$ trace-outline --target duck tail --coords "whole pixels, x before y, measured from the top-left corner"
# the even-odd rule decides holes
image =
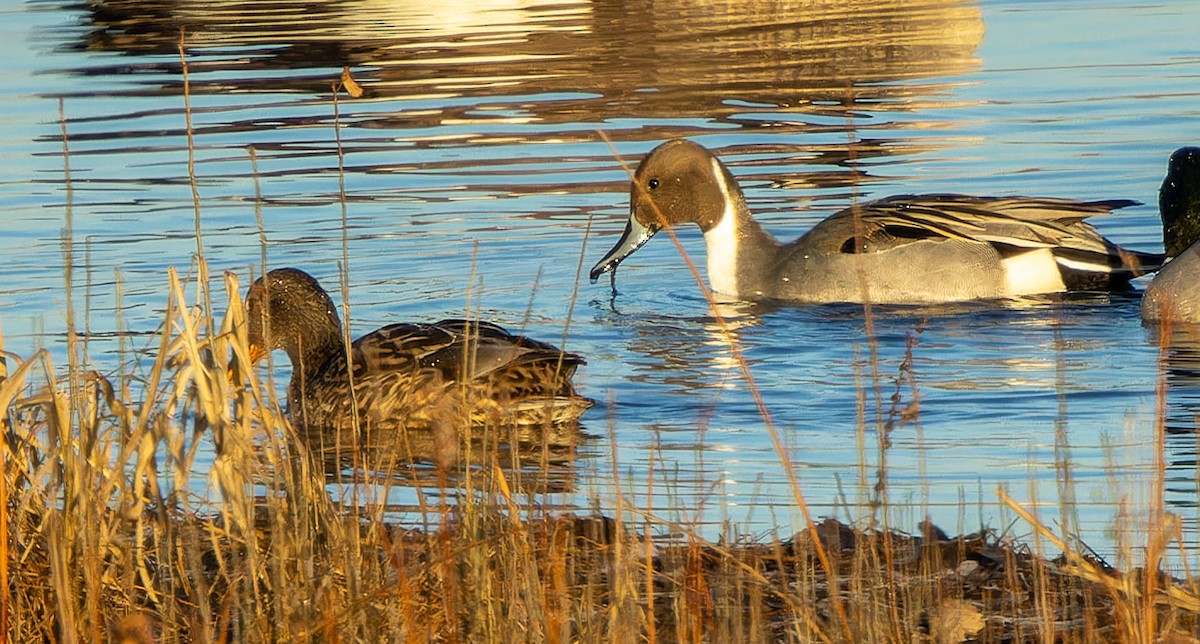
[[[1101,253],[1075,250],[1061,250],[1054,255],[1067,290],[1076,291],[1088,291],[1097,290],[1116,291],[1128,289],[1133,279],[1159,270],[1167,260],[1166,255],[1130,250],[1112,244],[1108,253]]]

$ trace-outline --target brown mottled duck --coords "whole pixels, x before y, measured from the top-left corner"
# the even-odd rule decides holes
[[[540,431],[552,431],[557,438],[578,430],[577,419],[594,401],[576,394],[570,379],[584,359],[544,342],[513,334],[492,323],[447,319],[433,324],[392,324],[369,333],[352,342],[349,378],[341,322],[331,298],[313,277],[298,269],[288,268],[272,270],[251,285],[246,300],[251,361],[256,364],[272,351],[282,348],[293,366],[288,391],[288,413],[301,438],[314,451],[343,462],[356,455],[404,454],[445,464],[457,459],[457,446],[469,434],[494,430],[501,439],[528,441]]]

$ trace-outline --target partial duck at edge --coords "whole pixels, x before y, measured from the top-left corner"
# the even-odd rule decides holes
[[[1142,302],[1142,316],[1148,320],[1169,320],[1193,324],[1200,323],[1200,147],[1185,147],[1177,150],[1170,157],[1167,173],[1159,192],[1159,207],[1163,225],[1164,245],[1168,255],[1173,257],[1147,286]]]
[[[778,300],[805,303],[862,302],[906,304],[951,302],[1045,294],[1076,290],[1125,290],[1134,277],[1159,269],[1165,256],[1123,249],[1100,235],[1085,219],[1136,203],[1128,200],[1087,201],[1030,197],[978,197],[950,194],[900,195],[869,202],[830,215],[793,243],[780,243],[754,220],[736,179],[716,156],[699,144],[676,138],[657,147],[640,163],[631,185],[631,212],[624,233],[614,247],[591,270],[592,281],[616,267],[663,228],[691,222],[700,226],[706,240],[708,281],[715,292],[745,300]]]

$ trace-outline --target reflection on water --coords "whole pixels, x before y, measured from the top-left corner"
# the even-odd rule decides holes
[[[783,439],[816,514],[839,514],[838,498],[853,507],[866,507],[879,492],[895,503],[945,511],[963,500],[987,505],[997,484],[1026,495],[1031,490],[1048,503],[1071,490],[1068,507],[1086,526],[1098,505],[1116,500],[1146,475],[1144,423],[1152,405],[1153,382],[1145,372],[1097,368],[1097,363],[1136,361],[1144,346],[1126,341],[1140,332],[1136,296],[1082,295],[1005,307],[978,303],[941,307],[876,307],[869,326],[861,308],[845,305],[760,310],[734,331],[765,404]],[[667,450],[693,495],[747,509],[782,513],[790,501],[787,490],[767,483],[782,474],[759,410],[712,319],[684,320],[628,305],[619,313],[605,312],[607,322],[626,329],[622,378],[612,386],[618,424],[635,423],[646,431],[628,436],[651,450],[646,462],[654,462],[655,450]],[[1140,419],[1132,433],[1121,425],[1124,416]],[[1060,490],[1061,472],[1069,472],[1074,483]],[[1145,499],[1126,498],[1136,508]],[[1107,486],[1110,474],[1119,487]]]
[[[1174,330],[1166,344],[1164,372],[1169,402],[1165,421],[1167,431],[1174,434],[1195,434],[1200,427],[1197,422],[1200,417],[1200,328],[1182,327]]]
[[[976,64],[972,53],[984,35],[980,9],[962,0],[873,2],[761,0],[713,2],[657,2],[650,0],[580,0],[551,3],[511,1],[448,4],[354,0],[324,3],[316,12],[310,3],[190,2],[161,3],[132,0],[108,0],[91,4],[91,28],[83,40],[88,51],[173,54],[183,29],[205,72],[242,72],[247,78],[198,83],[193,91],[286,90],[293,77],[273,83],[259,74],[261,70],[352,67],[373,96],[410,98],[595,93],[594,99],[528,101],[516,114],[491,115],[502,122],[519,124],[530,118],[562,123],[599,122],[614,118],[656,116],[732,120],[740,110],[735,101],[793,107],[862,101],[874,109],[913,109],[914,105],[881,99],[914,99],[939,88],[906,82],[960,73]],[[207,49],[237,48],[240,56],[209,61]],[[441,112],[441,118],[489,119],[489,115]],[[415,121],[428,125],[434,114],[424,114]],[[386,125],[404,125],[403,117]]]
[[[1165,404],[1163,421],[1166,434],[1164,440],[1166,475],[1166,501],[1174,511],[1179,513],[1185,526],[1192,531],[1200,527],[1200,463],[1200,328],[1183,326],[1168,330],[1160,355],[1163,360],[1161,377],[1165,385]],[[1151,342],[1163,340],[1156,329],[1152,329]]]
[[[735,347],[742,347],[741,329],[761,324],[760,314],[772,309],[768,306],[751,303],[717,303],[716,308],[722,319],[711,317],[677,319],[666,316],[614,318],[614,322],[631,330],[626,349],[636,358],[629,364],[630,380],[648,385],[665,385],[668,391],[695,392],[709,388],[734,388],[744,386],[742,368]],[[753,371],[753,363],[747,359],[747,366]]]
[[[628,209],[628,177],[595,130],[608,134],[620,159],[632,162],[664,138],[689,135],[719,153],[737,176],[753,209],[780,238],[795,238],[823,215],[880,192],[971,192],[1153,200],[1166,156],[1196,117],[1198,64],[1183,2],[1091,8],[1020,2],[781,0],[656,2],[651,0],[433,3],[338,0],[323,2],[101,1],[62,6],[34,0],[12,18],[38,50],[0,101],[12,146],[30,160],[0,165],[7,220],[0,241],[0,319],[8,348],[26,355],[43,343],[62,358],[64,205],[71,201],[76,306],[89,337],[88,359],[109,375],[141,367],[147,339],[162,320],[166,266],[187,270],[197,247],[177,41],[185,31],[203,252],[213,272],[261,273],[261,264],[301,267],[330,282],[347,272],[350,328],[363,332],[391,322],[477,316],[552,339],[567,331],[563,346],[586,356],[579,387],[601,403],[583,420],[593,439],[537,467],[524,459],[510,471],[530,478],[532,494],[563,492],[565,504],[610,507],[618,477],[633,504],[652,496],[656,511],[707,528],[727,519],[757,532],[798,526],[790,491],[734,351],[670,244],[648,246],[627,291],[611,303],[604,287],[579,282],[576,265],[616,235]],[[997,484],[1050,505],[1058,499],[1062,451],[1073,459],[1080,521],[1092,542],[1103,542],[1125,493],[1150,479],[1156,353],[1138,323],[1136,295],[874,311],[870,322],[857,307],[743,307],[724,311],[816,514],[862,518],[881,478],[893,503],[912,503],[913,525],[928,511],[948,530],[963,521],[962,499],[977,503],[959,529],[1008,524],[992,505]],[[1175,508],[1194,502],[1195,392],[1190,366],[1172,366],[1168,378]],[[1153,208],[1132,208],[1095,223],[1116,240],[1144,250],[1159,237]],[[337,134],[330,88],[345,65],[367,90],[363,99],[339,98]],[[73,188],[66,191],[56,100],[64,96]],[[916,402],[917,422],[885,422]],[[702,250],[696,231],[682,231],[685,248]],[[1119,48],[1095,34],[1120,34]],[[1085,35],[1062,42],[1055,30]],[[396,505],[412,501],[395,486]]]
[[[486,480],[491,467],[497,466],[514,492],[529,495],[565,494],[575,491],[577,461],[590,455],[581,445],[588,439],[578,426],[529,429],[510,435],[473,436],[453,448],[453,462],[445,462],[447,447],[433,432],[410,428],[401,436],[389,436],[355,454],[318,454],[320,449],[313,449],[314,457],[322,460],[327,480],[332,484],[347,480],[421,488],[430,494],[464,486],[469,479]]]

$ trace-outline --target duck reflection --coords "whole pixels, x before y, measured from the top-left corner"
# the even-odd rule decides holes
[[[587,457],[586,448],[580,453],[589,436],[576,426],[543,428],[487,436],[485,432],[475,432],[454,449],[454,463],[444,463],[447,445],[430,431],[412,429],[397,437],[353,451],[320,445],[313,446],[314,456],[321,462],[329,482],[350,480],[434,489],[451,489],[461,487],[470,477],[490,479],[489,469],[498,467],[512,490],[527,494],[567,493],[574,491],[578,459]]]
[[[665,2],[650,0],[566,0],[551,5],[529,1],[438,3],[344,0],[319,4],[282,2],[104,0],[87,4],[91,23],[82,45],[90,50],[176,55],[182,28],[193,56],[204,59],[193,78],[192,91],[297,90],[303,69],[330,70],[345,65],[367,68],[356,73],[375,97],[522,95],[571,92],[573,100],[540,100],[525,107],[549,122],[599,121],[622,116],[687,115],[732,120],[750,104],[818,110],[825,104],[870,101],[872,110],[889,109],[877,102],[888,98],[895,109],[913,109],[919,96],[940,93],[945,85],[912,82],[961,73],[977,66],[974,51],[984,32],[980,10],[974,4],[955,0],[851,2],[847,0],[786,1],[776,0]],[[258,70],[295,70],[290,77],[265,78]]]
[[[1171,434],[1184,434],[1195,436],[1200,426],[1200,347],[1200,327],[1187,326],[1172,330],[1166,345],[1164,376],[1166,380],[1167,400],[1166,430]]]
[[[1164,423],[1167,476],[1167,503],[1176,508],[1197,509],[1200,496],[1200,408],[1200,327],[1185,325],[1152,333],[1152,339],[1162,342],[1164,360],[1160,377],[1165,379],[1166,398]],[[1189,529],[1194,530],[1197,522],[1195,517],[1185,515],[1184,521],[1191,524]]]
[[[635,382],[672,384],[676,393],[742,387],[741,366],[733,348],[766,343],[752,356],[743,355],[752,371],[764,360],[784,359],[796,350],[779,339],[781,334],[795,333],[795,328],[820,329],[818,337],[805,338],[805,348],[823,347],[820,360],[844,360],[847,365],[854,361],[850,347],[857,343],[878,342],[888,361],[900,361],[909,336],[927,326],[934,326],[937,339],[920,357],[929,370],[922,384],[940,389],[968,391],[1005,391],[1014,384],[1053,391],[1058,387],[1055,361],[1044,352],[1059,350],[1054,328],[1083,328],[1116,311],[1127,311],[1138,301],[1126,294],[1090,292],[1034,297],[927,305],[876,305],[871,308],[874,337],[866,336],[866,314],[861,306],[843,303],[805,307],[770,302],[718,301],[713,305],[724,321],[724,327],[715,315],[699,318],[628,314],[610,307],[610,325],[632,327],[628,349],[635,358]],[[963,363],[963,357],[947,349],[956,343],[977,343],[984,335],[1002,355],[989,355]],[[1070,351],[1087,349],[1086,340],[1071,339]],[[770,328],[750,332],[745,332],[767,324]],[[772,368],[766,366],[759,375],[769,374]]]
[[[630,381],[642,384],[660,384],[673,393],[697,394],[706,390],[738,388],[743,386],[743,375],[740,360],[745,359],[749,367],[754,361],[743,354],[742,329],[761,324],[761,316],[772,307],[768,305],[737,301],[718,301],[711,309],[715,314],[699,318],[680,318],[654,315],[634,318],[625,324],[633,328],[626,345],[632,360]]]

